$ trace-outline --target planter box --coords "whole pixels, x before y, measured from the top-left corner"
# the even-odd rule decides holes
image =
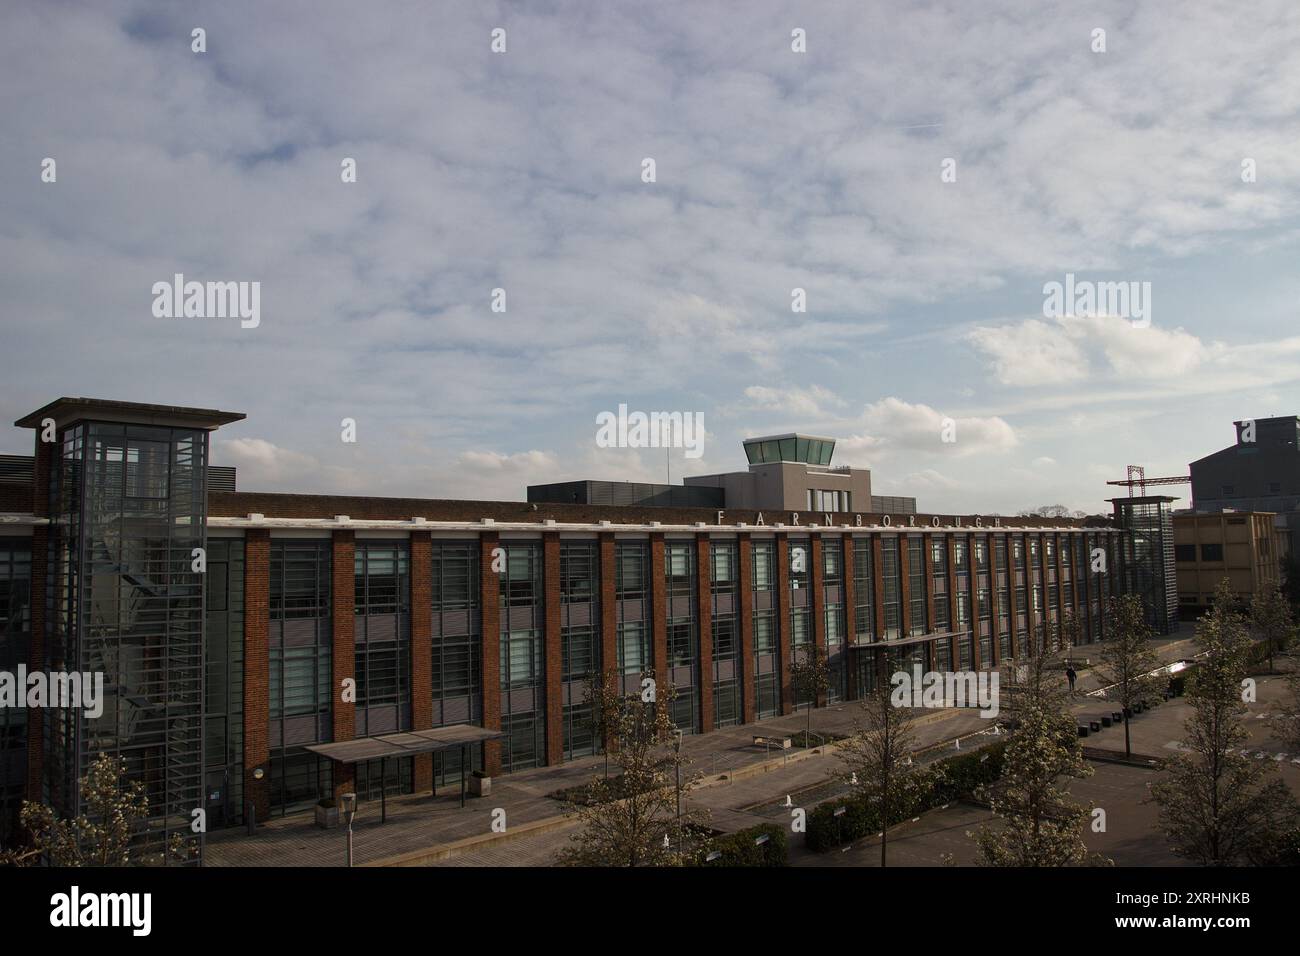
[[[468,780],[468,789],[470,794],[481,797],[490,795],[491,789],[491,777],[471,775]]]
[[[337,807],[323,807],[318,805],[314,807],[315,813],[315,821],[317,826],[324,829],[330,829],[338,827],[340,823],[340,809]]]

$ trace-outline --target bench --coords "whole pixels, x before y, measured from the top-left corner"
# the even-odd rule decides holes
[[[753,746],[762,746],[769,747],[774,746],[784,750],[792,748],[792,738],[786,737],[758,735],[753,735]]]

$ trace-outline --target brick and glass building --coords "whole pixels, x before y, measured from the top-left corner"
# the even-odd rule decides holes
[[[842,504],[846,509],[735,506],[726,498],[712,507],[354,497],[238,492],[230,472],[207,465],[210,432],[244,417],[221,411],[62,398],[18,421],[36,432],[34,460],[10,457],[0,489],[0,667],[105,671],[109,702],[98,720],[68,709],[0,713],[0,797],[7,828],[24,795],[75,813],[78,777],[98,752],[119,753],[148,790],[157,834],[187,834],[193,809],[206,809],[209,829],[304,809],[322,797],[354,789],[364,798],[452,785],[473,768],[496,776],[598,753],[584,692],[589,677],[613,672],[633,689],[648,670],[677,687],[673,717],[686,734],[795,712],[790,662],[814,644],[824,650],[834,677],[822,703],[858,699],[878,678],[884,660],[918,662],[928,669],[988,669],[1024,655],[1045,626],[1074,614],[1088,642],[1101,639],[1103,601],[1120,586],[1121,532],[1103,521],[939,514],[873,508],[869,490],[819,473],[830,455],[823,445],[814,473],[817,505]],[[318,744],[460,725],[483,727],[503,735],[467,750],[425,753],[377,765],[334,763],[305,748]],[[1095,570],[1098,548],[1112,573]]]

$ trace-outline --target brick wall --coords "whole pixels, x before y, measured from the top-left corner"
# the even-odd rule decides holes
[[[349,530],[336,530],[332,537],[332,595],[333,741],[353,740],[355,733],[355,689],[348,700],[343,699],[344,681],[355,681],[355,533]],[[336,798],[355,789],[355,766],[335,764],[334,793]]]
[[[253,806],[258,821],[265,821],[270,815],[269,690],[269,609],[270,535],[266,530],[251,530],[245,535],[243,704],[244,762],[244,785],[245,801]],[[261,769],[262,779],[255,779],[254,772]]]
[[[735,527],[740,521],[754,526],[761,514],[767,527],[780,523],[793,524],[792,516],[801,512],[724,509],[721,523],[716,509],[474,501],[322,495],[305,495],[244,492],[209,492],[208,511],[210,516],[243,517],[250,513],[261,513],[271,517],[328,518],[344,513],[355,519],[406,520],[417,515],[431,521],[477,522],[485,517],[500,522],[528,522],[540,524],[549,518],[561,523],[596,523],[604,519],[617,524],[648,524],[653,521],[676,525],[693,525],[700,521],[715,530]],[[959,519],[962,526],[974,526],[976,520],[994,521],[981,516],[917,515],[915,527],[897,527],[898,531],[925,531],[935,516],[946,526]],[[1017,517],[1005,519],[1007,523],[1022,527],[1082,526],[1085,520]],[[877,512],[832,514],[833,524],[855,526],[860,515],[866,525]]]
[[[431,532],[418,530],[411,533],[409,545],[410,575],[410,629],[411,716],[413,730],[431,729],[433,724],[432,649],[432,555]],[[433,754],[421,754],[413,758],[413,788],[418,794],[433,789]]]
[[[500,575],[493,571],[493,550],[499,547],[499,535],[495,532],[485,532],[480,537],[480,596],[482,647],[481,662],[481,675],[483,706],[483,727],[493,730],[501,730],[500,622]],[[499,775],[501,768],[501,740],[487,741],[483,746],[484,770],[490,776]]]
[[[696,589],[698,613],[700,706],[700,732],[708,732],[714,727],[712,613],[711,564],[711,544],[708,535],[698,535],[695,540],[696,546]]]
[[[753,566],[752,543],[750,535],[742,532],[738,537],[738,611],[741,654],[738,664],[741,679],[743,723],[750,723],[757,719],[756,710],[755,659],[753,623]]]
[[[544,628],[544,696],[546,727],[546,761],[548,765],[557,765],[563,762],[562,667],[563,663],[561,621],[560,536],[558,532],[549,532],[543,535]]]

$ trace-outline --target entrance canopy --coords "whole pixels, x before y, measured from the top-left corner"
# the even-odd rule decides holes
[[[412,731],[345,741],[307,745],[305,749],[342,764],[348,765],[386,758],[410,756],[464,747],[503,737],[503,732],[465,724],[458,724],[428,730]]]
[[[459,748],[462,754],[461,805],[465,806],[465,781],[469,770],[463,765],[469,747],[482,742],[503,737],[503,732],[465,724],[458,724],[427,730],[404,732],[337,742],[308,745],[305,749],[343,765],[353,765],[374,760],[381,760],[383,783],[380,788],[381,800],[381,822],[386,822],[387,770],[388,759],[438,752]]]

